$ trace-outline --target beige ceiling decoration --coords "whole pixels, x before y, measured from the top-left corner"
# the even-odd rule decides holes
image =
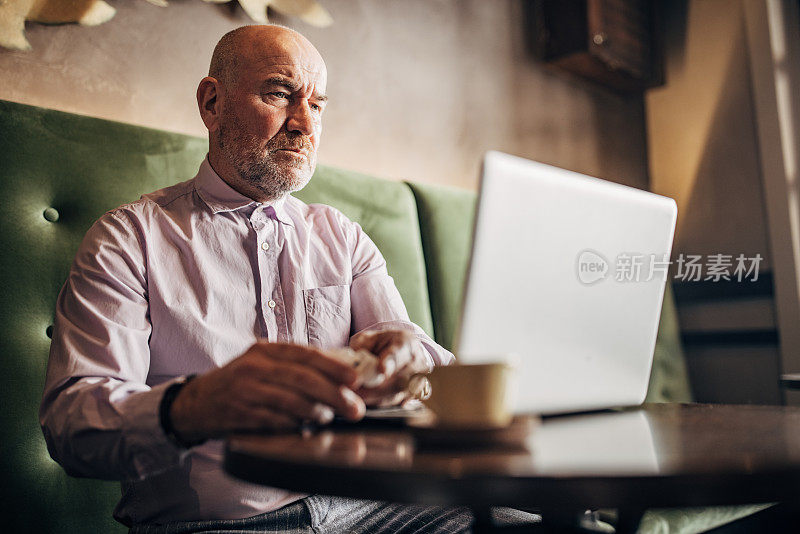
[[[249,17],[256,22],[264,24],[269,23],[267,11],[269,7],[282,15],[299,18],[308,24],[318,27],[326,27],[332,24],[333,20],[328,11],[315,0],[238,0],[239,4]],[[146,0],[152,4],[164,7],[168,5],[168,0]],[[233,0],[202,0],[211,3],[227,3]]]
[[[77,22],[83,25],[98,25],[111,19],[115,14],[116,10],[103,0],[0,0],[0,45],[6,48],[22,50],[29,50],[31,47],[24,34],[25,20],[50,24]]]
[[[48,24],[56,24],[76,22],[80,24],[89,26],[101,24],[114,17],[116,10],[104,0],[0,0],[0,46],[11,49],[22,50],[30,50],[30,44],[24,36],[25,22],[30,21]],[[296,17],[309,24],[318,27],[328,27],[333,21],[331,15],[315,0],[238,0],[239,4],[251,19],[258,23],[268,24],[268,8],[288,17]],[[146,0],[152,4],[163,7],[169,6],[167,0]],[[227,3],[233,0],[202,0],[208,3]]]

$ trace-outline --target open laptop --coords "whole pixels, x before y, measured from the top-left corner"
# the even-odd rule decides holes
[[[515,413],[563,413],[641,404],[647,391],[677,213],[673,199],[498,152],[488,152],[484,159],[472,249],[455,352],[460,364],[513,359],[516,393],[513,404]]]

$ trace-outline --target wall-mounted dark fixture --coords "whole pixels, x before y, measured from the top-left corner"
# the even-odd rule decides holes
[[[553,67],[564,70],[622,92],[640,92],[645,89],[663,84],[663,63],[657,22],[656,5],[653,0],[525,0],[525,7],[527,44],[534,56]]]

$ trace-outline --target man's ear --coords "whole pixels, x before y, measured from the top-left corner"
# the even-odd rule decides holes
[[[215,132],[218,128],[219,116],[221,109],[221,101],[220,96],[221,85],[219,81],[215,78],[208,76],[201,80],[198,86],[196,97],[201,118],[210,133]]]

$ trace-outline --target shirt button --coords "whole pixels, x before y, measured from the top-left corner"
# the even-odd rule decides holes
[[[275,308],[276,304],[277,303],[273,300],[269,300],[268,303],[269,308]]]
[[[269,248],[269,244],[267,242],[263,242],[261,245],[261,248],[265,251],[267,251]]]

